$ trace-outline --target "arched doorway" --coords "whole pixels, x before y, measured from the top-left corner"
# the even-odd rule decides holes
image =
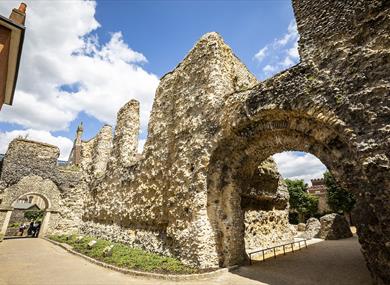
[[[19,197],[11,204],[12,208],[13,208],[5,235],[7,237],[13,237],[17,236],[24,237],[32,236],[32,232],[27,230],[31,226],[31,221],[36,228],[39,223],[39,231],[33,235],[35,236],[39,233],[39,237],[46,235],[50,219],[51,213],[48,209],[50,209],[51,204],[49,199],[45,196],[38,193],[30,192],[23,195]],[[19,232],[19,227],[24,226],[23,232]],[[30,233],[28,236],[28,231]]]
[[[27,176],[23,178],[17,183],[5,189],[1,195],[0,214],[1,234],[6,235],[16,204],[26,203],[35,202],[42,206],[44,212],[42,218],[39,234],[39,237],[46,235],[55,225],[60,206],[60,192],[57,186],[51,180],[43,178],[39,176],[31,175],[33,176]]]
[[[361,186],[364,181],[358,161],[342,125],[335,124],[309,114],[275,109],[271,111],[264,111],[251,118],[238,118],[238,123],[219,144],[212,156],[208,172],[208,216],[214,231],[220,265],[225,266],[242,263],[246,258],[244,240],[244,230],[243,215],[241,205],[242,195],[248,188],[259,165],[273,154],[285,151],[301,151],[313,154],[323,162],[335,178],[338,183],[353,193],[359,198]]]

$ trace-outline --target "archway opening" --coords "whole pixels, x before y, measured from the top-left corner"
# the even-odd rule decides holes
[[[359,170],[359,166],[354,165],[354,154],[345,137],[343,128],[334,125],[308,115],[278,110],[273,112],[267,111],[259,116],[236,125],[234,130],[224,138],[214,152],[211,161],[208,171],[208,215],[214,231],[217,252],[220,266],[228,266],[236,264],[241,264],[247,260],[246,250],[248,246],[253,247],[255,243],[248,242],[248,229],[252,227],[252,237],[255,230],[251,224],[256,223],[262,228],[270,227],[268,237],[264,239],[265,235],[258,240],[263,242],[257,247],[265,247],[268,243],[275,244],[277,240],[281,241],[294,237],[289,231],[287,203],[288,192],[282,177],[275,177],[271,179],[267,164],[271,164],[269,158],[278,153],[289,151],[298,151],[312,154],[322,161],[333,177],[337,184],[359,197],[359,188],[355,187],[358,182],[356,174]],[[286,221],[280,225],[279,230],[276,221]],[[251,215],[253,220],[247,221]]]
[[[8,238],[17,237],[23,238],[24,237],[37,237],[45,233],[46,229],[43,225],[47,225],[50,217],[50,215],[47,211],[50,207],[50,201],[44,196],[40,194],[34,193],[26,193],[15,199],[11,205],[13,209],[9,221],[5,236]]]

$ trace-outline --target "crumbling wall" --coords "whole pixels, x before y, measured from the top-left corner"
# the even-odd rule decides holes
[[[245,248],[246,252],[256,249],[269,247],[293,241],[295,232],[288,221],[289,201],[288,189],[281,176],[277,171],[277,167],[275,162],[269,158],[260,164],[253,175],[249,186],[242,191],[241,196],[241,207],[244,213],[245,233]]]
[[[140,127],[139,108],[139,102],[135,100],[131,100],[123,106],[119,111],[117,115],[117,124],[116,124],[110,163],[114,165],[111,167],[128,167],[132,165],[137,161],[138,145],[138,139]]]
[[[143,159],[131,166],[113,169],[109,168],[100,182],[91,186],[92,199],[88,204],[84,218],[99,224],[111,224],[130,229],[150,229],[150,233],[158,232],[164,243],[164,251],[181,258],[186,262],[204,267],[215,267],[218,263],[216,252],[208,249],[214,247],[214,234],[207,218],[207,178],[204,174],[207,170],[209,154],[220,131],[218,126],[219,112],[228,96],[234,92],[251,87],[257,83],[256,79],[234,55],[231,50],[215,32],[202,37],[186,58],[175,70],[163,77],[157,91],[150,120],[147,141],[144,148]],[[125,108],[130,110],[129,114],[138,114],[127,117],[137,131],[139,127],[138,112],[130,102]],[[193,250],[196,248],[204,248],[202,256]],[[119,121],[125,111],[121,110],[118,115]],[[147,249],[154,249],[144,244],[140,244]],[[134,157],[134,152],[126,157]],[[115,150],[112,156],[116,156]],[[122,126],[118,123],[117,128]]]
[[[15,139],[10,144],[4,159],[4,166],[0,175],[0,197],[1,201],[0,208],[1,216],[0,225],[3,225],[5,214],[12,209],[12,203],[22,196],[29,193],[40,196],[47,202],[48,211],[52,213],[49,221],[48,234],[53,233],[64,233],[77,232],[80,224],[83,210],[83,189],[81,189],[79,183],[81,176],[80,172],[76,169],[57,166],[57,161],[59,154],[59,149],[54,146],[34,141],[22,139]]]
[[[47,178],[51,178],[54,176],[52,170],[56,167],[59,154],[59,148],[46,144],[23,139],[15,139],[9,143],[7,152],[4,158],[3,167],[0,178],[3,181],[8,185],[16,184],[21,178],[32,174]]]
[[[359,237],[365,257],[376,282],[383,285],[390,278],[388,246],[389,229],[388,222],[390,214],[386,203],[390,200],[388,140],[389,134],[389,41],[387,34],[390,22],[388,0],[365,1],[295,0],[293,4],[301,39],[299,45],[302,63],[261,83],[255,79],[216,33],[207,34],[200,40],[176,69],[163,77],[157,90],[149,125],[148,136],[142,159],[127,167],[109,168],[102,176],[89,186],[91,195],[84,217],[87,232],[99,227],[99,233],[114,232],[119,228],[135,231],[142,228],[148,234],[158,236],[156,243],[151,245],[139,238],[139,246],[177,256],[185,262],[203,267],[226,266],[243,262],[245,258],[245,233],[242,204],[259,165],[270,156],[280,151],[297,150],[313,153],[326,165],[338,182],[355,194],[359,213],[356,217]],[[273,193],[266,203],[277,203]],[[254,215],[248,209],[246,218],[252,220]],[[264,203],[267,194],[257,201]]]

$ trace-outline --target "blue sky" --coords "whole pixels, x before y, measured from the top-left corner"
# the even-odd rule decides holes
[[[215,31],[221,34],[224,39],[232,48],[236,54],[248,67],[251,71],[259,77],[261,76],[261,68],[253,58],[260,48],[271,42],[276,38],[285,34],[288,26],[293,19],[292,7],[290,1],[118,1],[98,1],[96,17],[103,27],[98,33],[101,39],[107,40],[109,32],[121,30],[126,40],[134,50],[141,51],[147,57],[149,62],[145,65],[146,69],[160,76],[173,69],[185,56],[199,38],[207,32]]]
[[[62,159],[66,158],[70,150],[75,131],[80,121],[84,122],[84,140],[93,137],[104,123],[115,124],[115,113],[124,103],[133,98],[141,102],[141,147],[145,139],[148,117],[159,78],[176,67],[202,35],[211,31],[219,32],[226,42],[257,78],[262,80],[298,62],[297,44],[298,36],[290,1],[162,1],[47,1],[29,0],[27,4],[27,29],[20,73],[14,105],[4,107],[0,114],[0,153],[5,151],[7,143],[14,137],[20,135],[58,145],[62,152]],[[312,159],[302,154],[285,154],[276,159],[280,165],[296,158],[304,162]],[[18,5],[18,1],[1,1],[0,14],[8,15],[10,10]],[[319,176],[323,166],[312,173],[301,171],[307,180],[309,176]],[[299,176],[294,170],[288,176]]]

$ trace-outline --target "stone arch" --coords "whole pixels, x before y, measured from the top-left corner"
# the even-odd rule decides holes
[[[5,189],[1,195],[2,202],[0,206],[0,223],[2,224],[1,233],[5,235],[13,209],[13,203],[24,196],[32,195],[36,195],[40,197],[44,200],[46,205],[45,212],[40,232],[40,236],[43,236],[50,231],[52,227],[54,227],[55,216],[57,216],[60,207],[61,199],[61,192],[54,182],[49,179],[45,179],[39,176],[31,175],[23,178],[15,184]]]
[[[319,107],[308,107],[304,109],[287,110],[275,104],[265,110],[254,112],[249,117],[247,111],[241,111],[248,108],[246,104],[232,119],[227,128],[212,155],[208,169],[208,216],[214,232],[216,246],[220,265],[225,266],[242,263],[246,258],[244,240],[244,226],[240,204],[241,200],[241,194],[251,180],[255,168],[263,161],[275,153],[294,150],[307,152],[316,156],[320,159],[343,186],[359,197],[361,191],[357,177],[362,177],[357,157],[348,137],[348,129],[345,124],[333,114],[327,112]]]
[[[24,197],[28,197],[29,201],[30,204],[33,197],[33,196],[37,196],[43,199],[43,200],[45,204],[45,208],[43,209],[50,209],[52,208],[52,204],[49,198],[47,198],[47,196],[41,193],[36,192],[32,191],[31,192],[25,193],[20,195],[20,196],[13,200],[13,201],[11,204],[11,206],[17,201]]]

